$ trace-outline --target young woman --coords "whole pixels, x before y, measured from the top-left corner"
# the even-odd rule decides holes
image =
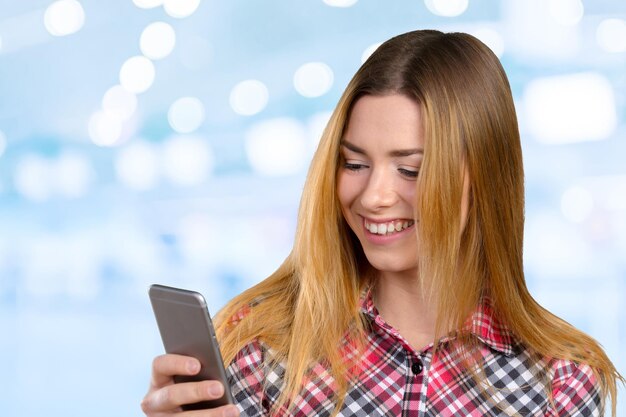
[[[312,162],[302,198],[293,252],[272,276],[232,300],[219,314],[217,330],[237,407],[181,413],[188,416],[264,415],[331,416],[603,416],[606,397],[610,397],[615,415],[616,383],[622,378],[596,341],[542,308],[530,295],[525,284],[522,261],[524,210],[523,168],[519,133],[509,84],[497,57],[482,43],[468,34],[415,31],[395,37],[382,45],[357,72],[338,103]],[[179,414],[179,405],[219,397],[224,387],[214,381],[172,385],[172,375],[197,373],[199,364],[193,358],[165,355],[154,359],[152,384],[141,406],[149,417]]]

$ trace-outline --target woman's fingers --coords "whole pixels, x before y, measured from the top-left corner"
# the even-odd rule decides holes
[[[224,391],[224,386],[218,381],[203,381],[174,384],[173,377],[177,375],[194,375],[200,371],[200,362],[195,358],[181,355],[167,354],[156,357],[153,361],[151,387],[141,403],[141,407],[144,413],[149,416],[155,416],[176,415],[182,417],[236,417],[240,415],[236,406],[232,405],[208,410],[181,411],[181,405],[222,398]]]
[[[190,382],[186,383],[172,384],[150,392],[146,396],[141,405],[142,409],[146,414],[150,413],[170,411],[186,404],[192,404],[197,402],[217,399],[221,398],[224,392],[223,385],[217,381],[201,381],[199,382]]]
[[[187,412],[182,416],[187,417],[238,417],[240,414],[239,409],[234,405],[230,405],[208,410],[198,410],[190,412]]]
[[[159,355],[153,360],[152,371],[152,378],[151,383],[152,387],[159,388],[171,384],[173,375],[196,375],[200,370],[200,362],[196,359],[192,357],[172,354]]]
[[[180,417],[237,417],[241,414],[238,409],[234,404],[225,406],[209,410],[201,410],[187,411],[180,414]]]

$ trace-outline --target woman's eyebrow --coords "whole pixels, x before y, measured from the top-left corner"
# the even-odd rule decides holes
[[[415,149],[395,150],[391,151],[390,150],[389,155],[393,157],[402,157],[409,156],[417,154],[419,154],[423,155],[424,151],[420,148],[413,148]]]
[[[389,156],[396,157],[402,157],[409,156],[417,154],[423,154],[424,152],[422,148],[413,148],[411,149],[392,150],[388,154]],[[365,155],[368,153],[361,148],[343,139],[340,144],[350,150],[356,153]]]
[[[360,148],[353,144],[345,140],[341,140],[340,145],[355,153],[366,155],[366,151],[361,148]]]

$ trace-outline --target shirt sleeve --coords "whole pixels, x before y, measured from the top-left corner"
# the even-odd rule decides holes
[[[558,417],[577,417],[600,416],[603,412],[603,397],[597,379],[590,366],[583,364],[576,364],[570,361],[559,360],[555,365],[555,373],[553,383],[553,397]]]
[[[255,417],[266,416],[268,414],[264,406],[264,396],[263,383],[264,379],[263,362],[263,352],[262,348],[258,342],[254,341],[244,347],[237,355],[226,370],[234,400],[238,407],[242,416]]]

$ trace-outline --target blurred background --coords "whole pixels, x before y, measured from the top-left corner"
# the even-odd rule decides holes
[[[136,416],[148,382],[152,357],[163,351],[147,296],[148,284],[160,283],[203,291],[213,313],[231,297],[270,274],[291,250],[297,208],[307,166],[324,125],[350,77],[379,43],[398,33],[421,28],[471,32],[498,54],[509,76],[518,111],[525,158],[527,197],[525,255],[528,284],[535,297],[545,306],[600,341],[622,373],[626,374],[626,4],[623,0],[438,0],[385,2],[370,0],[231,1],[185,0],[38,0],[18,1],[0,0],[0,369],[0,408],[2,416]],[[626,393],[623,388],[619,415],[626,415]]]

